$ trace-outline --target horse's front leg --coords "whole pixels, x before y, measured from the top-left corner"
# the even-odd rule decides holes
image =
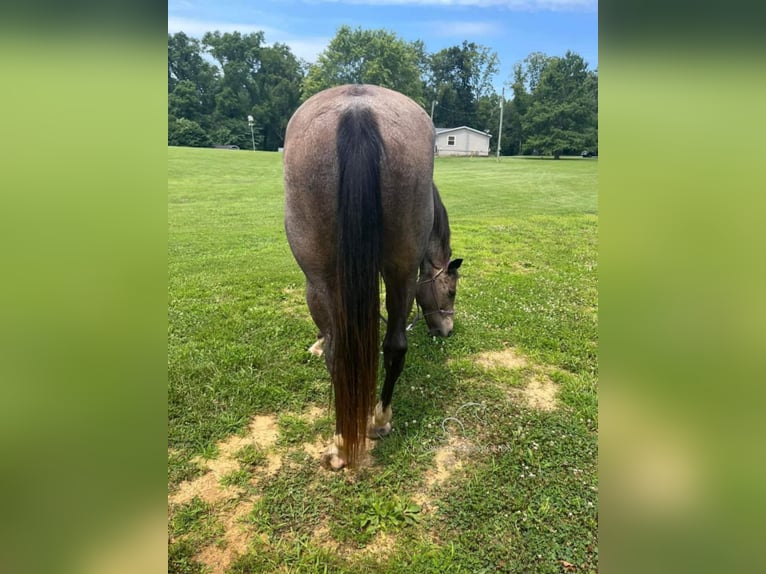
[[[408,345],[405,330],[406,320],[413,301],[412,289],[408,289],[405,282],[395,287],[386,282],[386,304],[388,316],[386,333],[383,344],[385,378],[380,400],[377,405],[368,425],[368,437],[374,439],[385,436],[391,432],[392,401],[395,384],[403,369]]]

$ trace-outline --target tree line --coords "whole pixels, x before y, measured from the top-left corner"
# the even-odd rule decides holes
[[[482,45],[466,42],[429,54],[421,41],[409,42],[388,31],[341,27],[314,64],[298,59],[286,44],[266,45],[264,33],[208,32],[199,40],[180,32],[168,35],[168,144],[198,147],[229,145],[250,148],[276,150],[283,145],[287,122],[298,106],[310,96],[329,87],[349,83],[377,84],[404,93],[420,104],[432,117],[436,127],[457,127],[465,125],[491,133],[492,150],[496,150],[501,104],[503,121],[501,147],[502,155],[531,154],[558,155],[598,150],[597,98],[598,76],[579,55],[570,51],[562,56],[549,56],[537,51],[515,65],[504,97],[496,92],[493,83],[500,67],[497,53]],[[253,116],[252,134],[246,118]]]

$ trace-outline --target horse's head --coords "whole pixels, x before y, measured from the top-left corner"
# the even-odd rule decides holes
[[[422,269],[416,292],[416,299],[423,311],[423,315],[426,321],[431,335],[446,337],[452,335],[453,327],[454,304],[457,290],[458,277],[458,269],[462,263],[462,259],[457,259],[440,268],[429,264],[424,267],[429,271]]]

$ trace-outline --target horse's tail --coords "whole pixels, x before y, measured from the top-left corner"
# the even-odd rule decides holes
[[[337,299],[335,308],[331,371],[335,395],[336,413],[336,429],[342,436],[348,464],[352,466],[364,450],[367,419],[372,412],[378,372],[380,299],[379,274],[381,270],[382,215],[380,181],[380,164],[383,153],[383,143],[375,117],[369,108],[352,108],[342,114],[338,125],[336,146],[339,172],[337,204]]]

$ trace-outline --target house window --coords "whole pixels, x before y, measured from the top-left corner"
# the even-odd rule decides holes
[[[448,138],[447,145],[452,146],[456,145],[455,144],[455,136],[448,136]]]

